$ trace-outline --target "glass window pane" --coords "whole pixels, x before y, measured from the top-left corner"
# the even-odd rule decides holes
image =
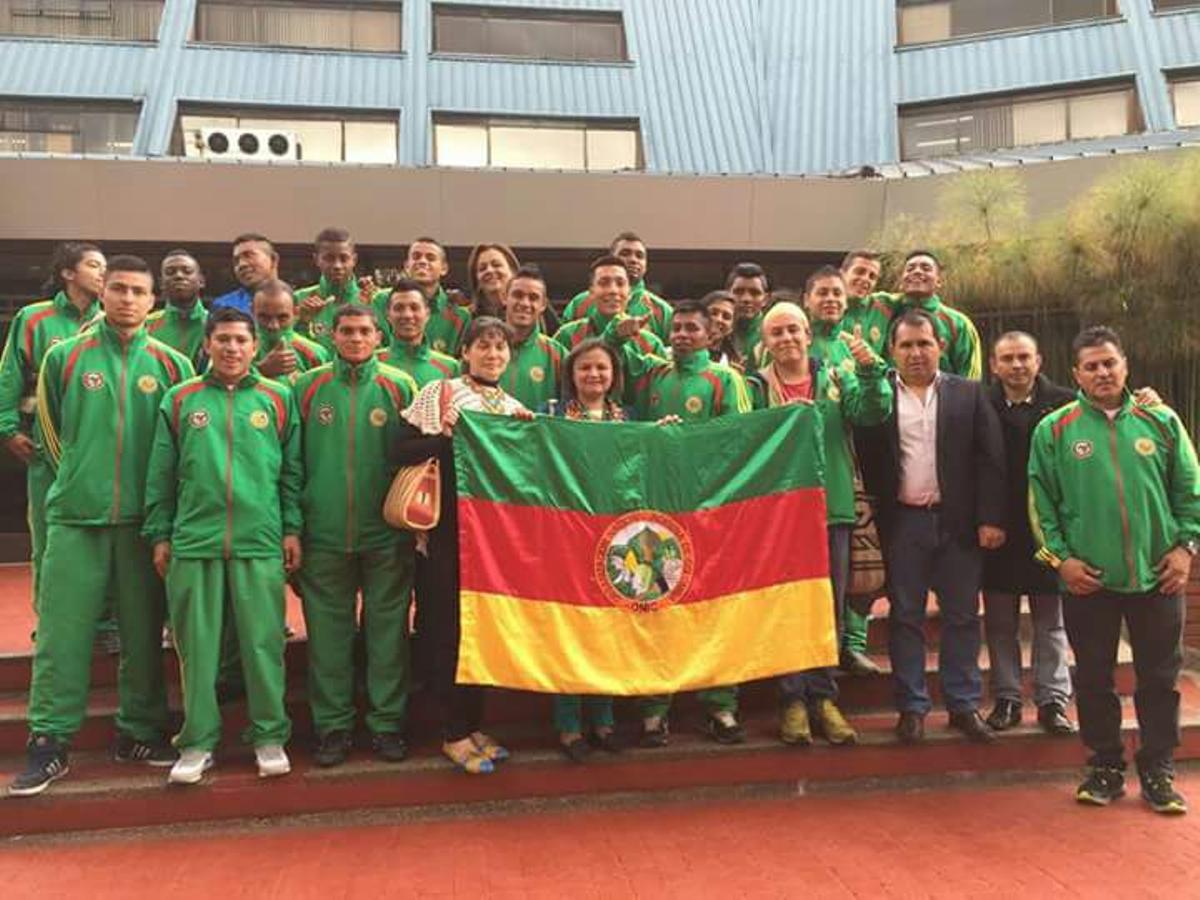
[[[488,166],[488,135],[486,127],[473,125],[440,125],[435,125],[435,163],[440,166],[483,167]]]
[[[0,152],[86,153],[112,155],[129,155],[132,151],[134,133],[137,127],[138,113],[134,107],[126,110],[71,104],[35,105],[20,103],[0,103]]]
[[[620,61],[625,58],[622,36],[622,25],[618,22],[609,23],[601,22],[581,22],[575,24],[573,31],[574,35],[574,58],[581,60]]]
[[[1013,108],[1013,141],[1016,146],[1024,146],[1065,141],[1067,137],[1067,102],[1062,98],[1050,100],[1015,104]]]
[[[1051,9],[1050,0],[1005,0],[1001,4],[991,0],[955,0],[953,7],[953,31],[955,35],[965,35],[1005,29],[1034,27],[1051,23]]]
[[[1125,91],[1069,98],[1070,139],[1081,139],[1124,134],[1129,131],[1129,93]]]
[[[163,0],[0,0],[0,34],[58,37],[88,37],[101,39],[152,40],[156,38],[163,7]]]
[[[486,21],[485,30],[487,52],[494,55],[537,58],[573,59],[573,42],[570,23],[545,20],[491,18]]]
[[[197,20],[197,40],[207,42],[319,48],[338,50],[380,50],[396,52],[400,51],[401,5],[397,3],[394,10],[357,8],[351,3],[299,4],[213,2],[209,0],[199,0]]]
[[[472,17],[440,13],[436,15],[435,32],[435,51],[451,53],[474,53],[481,54],[485,52],[484,35],[484,20],[479,17]]]
[[[397,163],[397,125],[389,122],[348,122],[344,125],[345,141],[345,162],[392,164]]]
[[[1185,82],[1177,82],[1172,85],[1176,123],[1178,127],[1188,127],[1200,125],[1200,81],[1189,81]]]
[[[490,130],[491,144],[491,165],[495,167],[584,170],[584,129],[546,128],[535,128],[515,126],[492,126]]]
[[[949,2],[944,2],[910,6],[900,8],[900,44],[908,44],[930,42],[944,40],[951,36],[951,15]]]
[[[1054,22],[1065,22],[1083,20],[1102,17],[1112,14],[1112,0],[1053,0]]]
[[[959,153],[959,135],[963,128],[963,119],[970,120],[969,114],[945,114],[901,119],[902,156],[906,159],[912,159],[953,155]]]
[[[638,145],[636,132],[624,130],[589,129],[586,136],[587,148],[587,167],[589,171],[610,171],[637,168],[637,155]]]
[[[389,52],[399,52],[401,48],[401,16],[392,12],[376,10],[361,10],[353,13],[352,27],[353,31],[352,45],[354,50]]]

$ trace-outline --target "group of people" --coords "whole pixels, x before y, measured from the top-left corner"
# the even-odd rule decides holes
[[[28,768],[8,787],[13,795],[35,795],[68,771],[68,744],[83,722],[96,624],[113,609],[121,642],[115,759],[169,767],[171,783],[200,782],[221,736],[219,682],[243,682],[259,775],[286,774],[291,727],[284,703],[285,580],[301,597],[308,635],[308,687],[319,766],[336,766],[351,754],[356,723],[356,642],[365,645],[366,729],[381,760],[404,759],[406,708],[415,673],[440,703],[444,755],[465,773],[488,774],[510,755],[483,727],[484,690],[456,682],[459,585],[453,435],[461,411],[616,423],[637,420],[673,427],[795,402],[817,406],[823,431],[829,557],[840,665],[782,676],[779,735],[786,744],[853,744],[858,736],[837,705],[837,676],[879,673],[866,651],[867,615],[846,603],[859,480],[874,499],[889,596],[889,652],[901,742],[921,742],[929,709],[924,621],[931,590],[940,608],[939,672],[950,726],[981,743],[1022,722],[1019,602],[1028,596],[1033,622],[1034,701],[1040,726],[1054,735],[1075,733],[1066,708],[1074,692],[1083,740],[1092,753],[1078,800],[1105,805],[1124,791],[1121,715],[1113,678],[1121,623],[1126,622],[1135,662],[1141,743],[1136,759],[1143,797],[1160,813],[1187,810],[1173,782],[1172,751],[1178,744],[1183,595],[1200,534],[1200,472],[1187,430],[1153,392],[1133,398],[1119,335],[1101,326],[1083,330],[1073,344],[1075,393],[1043,377],[1036,338],[1017,331],[999,336],[988,353],[993,385],[984,386],[982,342],[970,317],[941,300],[942,271],[935,253],[916,249],[904,260],[895,293],[879,291],[880,256],[861,249],[811,274],[800,296],[775,292],[758,264],[737,264],[720,291],[670,304],[647,289],[648,247],[627,231],[591,264],[588,285],[557,315],[542,273],[502,244],[479,245],[470,254],[469,293],[447,290],[448,255],[433,238],[410,243],[400,278],[385,286],[358,274],[356,246],[347,230],[326,227],[314,241],[319,283],[297,290],[279,277],[279,254],[263,234],[241,234],[232,245],[238,288],[204,305],[201,266],[186,250],[168,252],[158,274],[164,306],[155,312],[155,273],[137,256],[109,258],[92,244],[64,244],[52,265],[57,294],[20,310],[10,327],[0,368],[0,439],[27,465],[38,621],[29,708]],[[439,459],[443,510],[435,528],[418,536],[386,525],[381,504],[398,467]],[[562,752],[573,761],[620,749],[610,698],[555,697],[554,725]],[[722,744],[743,741],[736,684],[702,691],[706,733]],[[182,674],[184,723],[171,739],[160,657],[163,625],[169,623]],[[640,746],[668,744],[670,696],[640,698]],[[994,708],[981,714],[979,593],[983,593]],[[805,552],[777,534],[765,552]]]

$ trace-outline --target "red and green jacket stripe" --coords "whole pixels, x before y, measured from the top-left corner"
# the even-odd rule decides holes
[[[454,358],[430,348],[427,339],[423,339],[421,344],[415,345],[395,340],[387,347],[377,353],[379,361],[409,374],[420,388],[433,381],[457,377],[461,372],[461,363]]]
[[[186,311],[168,302],[164,308],[153,313],[147,318],[146,329],[151,336],[181,353],[191,361],[194,368],[199,368],[203,351],[205,326],[208,314],[201,300],[197,298],[193,304]]]
[[[462,337],[471,319],[471,311],[466,307],[460,306],[450,300],[444,288],[440,284],[431,302],[431,313],[425,334],[431,348],[456,358],[460,352]]]
[[[500,380],[500,386],[508,393],[530,409],[538,409],[548,401],[558,396],[561,365],[568,351],[555,340],[541,333],[536,325],[535,330],[524,340],[513,348],[511,360]]]

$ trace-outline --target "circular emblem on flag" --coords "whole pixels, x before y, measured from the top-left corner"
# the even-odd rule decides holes
[[[264,429],[268,427],[270,419],[267,413],[262,410],[256,410],[250,414],[249,421],[252,426],[257,429]]]
[[[158,389],[159,384],[156,378],[151,375],[144,375],[138,378],[137,383],[138,388],[144,393],[149,394],[153,393]]]
[[[371,425],[375,427],[382,427],[388,422],[388,416],[386,410],[380,407],[375,407],[371,409],[368,419]]]
[[[686,410],[692,414],[699,414],[703,408],[703,402],[701,398],[693,395],[688,397],[684,404]]]
[[[536,366],[532,366],[529,373],[531,381],[538,384],[542,383],[545,379],[545,372],[543,368]]]
[[[95,391],[101,389],[104,385],[104,378],[102,373],[95,371],[89,371],[83,373],[81,377],[81,382],[84,388],[90,391]]]
[[[597,546],[594,561],[594,575],[602,592],[613,603],[637,611],[649,612],[674,604],[684,595],[690,586],[694,565],[694,554],[690,536],[684,527],[674,519],[658,512],[641,510],[622,515],[606,529]]]
[[[1078,440],[1072,446],[1072,450],[1076,458],[1083,459],[1089,458],[1093,454],[1094,448],[1093,443],[1089,440]]]
[[[318,322],[320,321],[312,323],[310,327],[311,334],[314,336],[319,337],[329,334],[329,326],[324,322]]]
[[[334,418],[334,410],[332,406],[328,404],[322,404],[317,411],[317,420],[320,425],[327,426],[333,422]]]
[[[440,352],[445,352],[447,348],[446,340],[440,339],[435,339],[432,343],[432,348]]]
[[[1154,455],[1156,448],[1154,441],[1149,438],[1142,437],[1136,440],[1134,444],[1134,448],[1138,454],[1147,457]]]
[[[198,410],[189,414],[187,418],[189,425],[195,429],[201,429],[207,426],[210,420],[208,412],[204,410]]]

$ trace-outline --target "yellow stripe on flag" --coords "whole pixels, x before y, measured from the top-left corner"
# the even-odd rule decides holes
[[[815,578],[640,613],[618,607],[586,606],[470,591],[461,592],[462,635],[457,674],[458,682],[553,693],[624,695],[656,694],[738,683],[838,663],[836,628],[830,583],[826,578]]]

